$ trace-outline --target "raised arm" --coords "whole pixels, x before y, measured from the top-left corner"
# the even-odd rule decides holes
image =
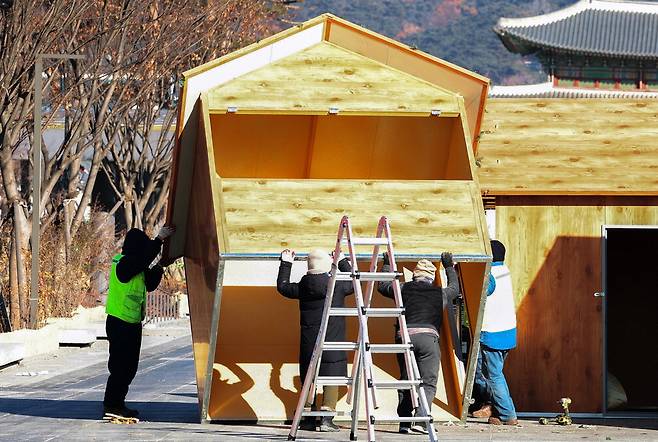
[[[299,299],[299,287],[297,283],[291,283],[290,278],[292,266],[294,259],[294,252],[287,249],[281,253],[281,260],[277,280],[277,291],[284,296],[291,299]]]
[[[379,293],[388,298],[394,299],[393,281],[380,281],[377,288]],[[383,266],[380,272],[388,272],[390,268],[389,258],[387,253],[383,253]]]
[[[443,288],[444,300],[444,306],[449,304],[457,298],[460,292],[459,283],[456,271],[455,271],[453,259],[452,254],[448,252],[444,252],[441,257],[441,259],[447,278],[447,287]]]

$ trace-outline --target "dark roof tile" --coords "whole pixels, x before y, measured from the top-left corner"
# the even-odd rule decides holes
[[[658,3],[593,0],[581,0],[580,2],[561,10],[540,16],[518,19],[501,18],[494,29],[505,45],[510,51],[526,54],[545,48],[577,53],[633,58],[658,59]]]

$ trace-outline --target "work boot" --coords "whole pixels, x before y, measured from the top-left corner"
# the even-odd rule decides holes
[[[336,426],[333,422],[333,416],[323,416],[321,420],[320,426],[319,430],[322,432],[336,432],[340,431],[340,427]]]
[[[411,431],[415,433],[424,434],[428,434],[427,425],[424,423],[415,423],[415,424],[411,426]]]
[[[472,416],[476,418],[488,418],[492,416],[492,408],[490,404],[485,404],[487,405],[484,405],[479,409],[473,412]]]
[[[315,417],[311,416],[307,416],[302,419],[302,420],[299,427],[300,430],[311,431],[316,431],[316,421]]]
[[[501,425],[514,426],[518,425],[518,419],[503,420],[498,417],[497,417],[492,416],[488,418],[488,423],[494,425]]]
[[[139,412],[136,410],[128,408],[124,405],[125,406],[110,406],[104,405],[104,415],[123,417],[124,418],[135,418],[139,416]]]
[[[406,423],[400,423],[399,428],[399,433],[402,434],[410,434],[411,432],[411,428],[409,424],[409,423],[404,422]]]

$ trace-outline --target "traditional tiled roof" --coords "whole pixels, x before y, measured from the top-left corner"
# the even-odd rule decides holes
[[[495,86],[490,89],[489,98],[602,98],[651,99],[658,99],[658,92],[644,91],[630,91],[616,90],[577,88],[556,87],[550,82],[545,83],[514,86]]]
[[[504,44],[510,51],[525,54],[532,53],[540,49],[547,49],[592,55],[601,55],[628,58],[658,59],[658,2],[597,0],[581,0],[572,6],[550,13],[538,16],[523,18],[500,18],[494,29]]]

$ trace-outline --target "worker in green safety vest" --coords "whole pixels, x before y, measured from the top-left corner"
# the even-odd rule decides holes
[[[109,345],[108,376],[104,399],[104,415],[110,417],[138,417],[138,411],[126,407],[125,400],[130,385],[137,371],[142,337],[142,321],[145,315],[145,307],[146,293],[155,290],[160,283],[163,273],[161,263],[151,265],[159,254],[164,240],[173,234],[175,228],[164,226],[155,238],[151,239],[141,230],[133,228],[127,232],[121,252],[113,257],[110,271],[109,290],[106,305],[107,320],[106,329]]]

